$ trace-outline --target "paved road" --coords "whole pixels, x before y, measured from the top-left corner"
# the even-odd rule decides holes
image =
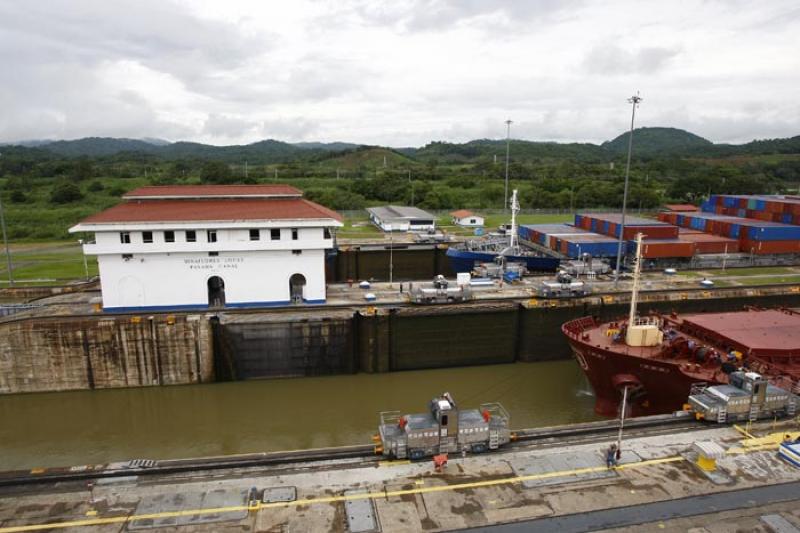
[[[618,527],[622,527],[721,512],[787,501],[800,500],[800,482],[787,483],[700,496],[611,509],[524,521],[462,530],[472,533],[483,532],[499,533],[546,532],[571,533],[588,532]]]

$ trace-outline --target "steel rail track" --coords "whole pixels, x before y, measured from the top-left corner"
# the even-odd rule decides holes
[[[0,487],[11,487],[25,485],[142,476],[166,475],[193,472],[299,464],[348,459],[380,459],[375,453],[373,444],[338,447],[248,454],[194,459],[159,460],[155,466],[143,466],[108,468],[106,464],[99,467],[87,466],[27,471],[0,472]],[[612,420],[571,425],[519,430],[515,431],[516,439],[504,450],[511,451],[538,443],[547,445],[549,441],[559,445],[569,444],[569,439],[579,442],[618,431],[618,421]],[[702,428],[706,426],[685,416],[656,415],[626,420],[626,431],[629,436],[654,428],[677,429]]]

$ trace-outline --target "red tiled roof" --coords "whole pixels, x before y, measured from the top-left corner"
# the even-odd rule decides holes
[[[239,199],[157,200],[129,200],[84,219],[80,224],[91,224],[151,222],[244,221],[254,220],[315,219],[332,218],[341,222],[341,215],[323,206],[302,198],[274,198],[270,199],[256,198],[243,198]]]
[[[124,194],[122,198],[145,197],[185,197],[224,196],[301,196],[302,192],[294,187],[283,184],[268,184],[266,185],[182,185],[148,186],[139,188]]]
[[[474,213],[468,210],[458,210],[450,213],[452,216],[458,218],[462,218],[472,216],[474,215]]]

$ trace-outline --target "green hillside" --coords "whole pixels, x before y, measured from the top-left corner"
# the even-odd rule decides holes
[[[341,152],[335,152],[318,156],[312,160],[317,166],[332,169],[354,170],[361,168],[367,169],[384,167],[389,168],[408,167],[418,164],[412,158],[388,148],[368,146],[364,146]]]
[[[633,145],[633,151],[637,156],[686,155],[713,148],[714,144],[710,141],[687,131],[674,128],[653,127],[649,128],[638,128],[634,130]],[[626,132],[614,139],[606,142],[601,145],[606,151],[616,154],[627,154],[630,132]]]
[[[571,143],[537,142],[511,139],[510,150],[516,160],[547,159],[570,159],[581,162],[601,162],[609,159],[608,154],[599,146],[588,143]],[[473,161],[477,159],[493,159],[495,155],[500,160],[504,159],[506,150],[506,140],[480,139],[461,144],[442,142],[433,142],[417,150],[415,156],[421,160],[431,160],[435,159],[447,162],[460,162]]]

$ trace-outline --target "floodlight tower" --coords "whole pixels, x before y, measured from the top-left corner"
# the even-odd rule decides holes
[[[510,126],[513,122],[509,119],[505,121],[507,128],[507,137],[506,150],[505,173],[504,202],[504,210],[508,211],[509,207],[508,202],[509,171],[510,145]]]
[[[620,275],[621,263],[625,224],[626,208],[629,186],[629,178],[632,150],[632,144],[634,129],[635,111],[642,99],[638,93],[627,100],[632,106],[631,123],[628,147],[627,160],[625,174],[623,199],[620,226],[619,230],[618,247],[616,261],[616,267],[614,281],[614,287],[617,288]]]

